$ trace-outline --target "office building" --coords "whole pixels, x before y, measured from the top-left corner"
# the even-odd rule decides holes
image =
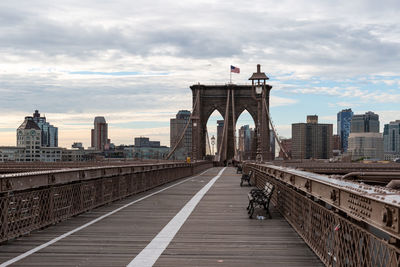
[[[97,150],[102,151],[104,151],[108,146],[110,142],[108,138],[108,125],[106,122],[105,118],[101,116],[97,116],[99,117],[95,117],[94,124],[94,129],[91,130],[91,146]]]
[[[134,146],[137,147],[160,147],[160,141],[150,141],[150,139],[146,137],[136,137],[138,138],[134,138]]]
[[[38,110],[34,110],[36,111],[33,114],[33,120],[41,130],[41,146],[44,147],[58,147],[58,128],[52,125],[48,122],[47,123],[46,118],[45,116],[41,116]]]
[[[240,160],[248,160],[252,159],[252,155],[254,154],[254,151],[252,151],[252,144],[254,135],[253,131],[254,130],[249,127],[249,125],[244,125],[239,129],[238,140],[238,155]]]
[[[383,159],[383,139],[381,133],[371,132],[364,132],[360,133],[350,133],[349,138],[349,144],[348,151],[351,155],[351,160],[360,160],[364,159],[379,160]]]
[[[24,161],[25,157],[25,147],[21,147],[5,146],[0,146],[0,162],[6,162],[10,161],[15,162]]]
[[[344,109],[338,113],[337,116],[337,135],[339,136],[340,140],[340,149],[342,152],[346,152],[348,148],[348,137],[350,133],[351,127],[351,122],[353,115],[353,113],[351,109]]]
[[[150,141],[150,139],[146,137],[137,137],[139,138],[135,138],[135,144],[133,148],[133,157],[137,159],[164,159],[168,154],[170,150],[167,146],[162,146],[160,145],[160,141]]]
[[[341,150],[341,140],[339,135],[333,135],[333,150]]]
[[[55,147],[42,147],[40,150],[40,161],[45,162],[58,162],[62,161],[62,153],[64,149],[63,148]]]
[[[379,115],[369,111],[364,114],[354,115],[353,116],[351,122],[351,133],[357,133],[372,132],[379,133]]]
[[[351,130],[350,134],[348,138],[348,151],[351,155],[352,160],[369,159],[374,159],[378,160],[383,159],[383,138],[381,133],[379,133],[379,115],[370,111],[363,114],[353,115],[351,123]]]
[[[190,120],[191,112],[187,110],[180,110],[176,115],[176,117],[170,119],[170,145],[171,149],[175,147],[176,144],[179,140],[183,132],[187,126],[185,133],[182,140],[176,149],[173,156],[176,159],[182,160],[187,158],[186,157],[191,156],[192,148],[192,124],[188,121]]]
[[[21,161],[40,161],[41,137],[42,130],[39,127],[35,122],[32,117],[29,116],[25,118],[23,123],[18,127],[17,132],[17,147],[25,148],[24,156],[21,159]]]
[[[400,120],[395,120],[397,121],[394,121],[384,125],[383,139],[384,143],[384,159],[387,160],[393,160],[399,158],[400,158]]]
[[[317,115],[312,116],[308,116],[307,119],[308,123],[298,123],[292,124],[292,155],[293,159],[327,159],[332,157],[332,146],[333,124],[319,124]]]

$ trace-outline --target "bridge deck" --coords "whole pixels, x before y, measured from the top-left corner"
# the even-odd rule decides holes
[[[156,260],[154,266],[302,266],[324,266],[319,260],[283,218],[283,217],[272,209],[272,219],[260,220],[249,220],[246,211],[248,187],[239,187],[239,177],[233,168],[227,168],[199,203],[184,223],[167,247]],[[15,262],[13,266],[125,266],[135,258],[198,191],[217,175],[220,168],[214,168],[199,176],[188,180],[126,207],[111,215]],[[45,229],[9,242],[0,246],[0,263],[5,262],[76,228],[116,209],[159,190],[160,188],[94,210]]]

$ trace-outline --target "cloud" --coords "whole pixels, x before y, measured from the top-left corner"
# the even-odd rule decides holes
[[[386,105],[395,110],[400,99],[399,87],[400,83],[400,36],[398,13],[400,1],[388,0],[384,4],[369,0],[327,2],[298,0],[268,1],[257,0],[247,3],[238,0],[224,1],[188,1],[156,0],[151,3],[143,0],[83,1],[74,0],[50,3],[42,0],[1,1],[0,6],[0,110],[11,115],[0,123],[0,129],[11,129],[18,126],[25,116],[37,109],[46,114],[51,122],[60,127],[60,133],[74,131],[84,139],[95,115],[102,115],[119,130],[140,121],[167,122],[179,109],[191,109],[192,97],[189,86],[199,82],[204,84],[227,83],[230,77],[229,68],[230,64],[241,67],[241,75],[233,75],[233,83],[245,84],[258,63],[271,79],[272,86],[271,107],[297,107],[297,113],[304,112],[302,95],[314,97],[323,96],[327,107],[365,107],[369,105],[371,110],[382,109],[379,105]],[[129,131],[114,131],[116,141],[127,142]],[[288,114],[278,114],[273,118],[278,121]],[[70,142],[71,138],[64,133],[63,137]],[[169,136],[167,130],[160,139]]]
[[[335,96],[343,98],[352,98],[356,101],[355,105],[358,105],[357,102],[370,102],[372,101],[382,103],[396,103],[400,101],[400,93],[390,93],[377,89],[372,90],[370,89],[362,89],[354,86],[348,87],[340,87],[336,86],[332,87],[324,86],[326,87],[315,86],[313,87],[303,88],[299,88],[291,89],[291,92],[297,94],[305,94],[324,95]],[[341,101],[336,104],[341,105],[348,106],[348,102]]]
[[[335,103],[328,103],[328,106],[331,107],[336,107],[334,108],[339,107],[343,108],[354,107],[358,106],[360,105],[353,102],[337,102]]]
[[[272,95],[270,98],[270,107],[276,107],[281,106],[292,105],[298,102],[298,100],[294,99],[281,97]]]

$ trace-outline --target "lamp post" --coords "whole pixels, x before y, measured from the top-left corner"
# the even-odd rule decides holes
[[[252,93],[253,97],[257,102],[257,113],[256,132],[257,140],[256,161],[260,164],[263,160],[263,153],[267,152],[269,155],[269,145],[267,145],[263,150],[262,143],[262,137],[267,136],[268,138],[268,144],[269,144],[269,133],[264,133],[265,128],[269,129],[268,124],[268,120],[266,123],[263,117],[262,106],[263,105],[262,101],[265,97],[266,93],[266,82],[269,78],[264,74],[266,73],[260,71],[260,64],[257,64],[257,72],[253,73],[251,77],[248,79],[252,81]],[[269,84],[268,86],[269,90],[270,88]]]
[[[214,152],[215,138],[214,134],[211,138],[212,152],[213,157],[215,155]]]

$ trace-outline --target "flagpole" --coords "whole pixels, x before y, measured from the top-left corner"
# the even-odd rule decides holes
[[[230,68],[230,84],[232,84],[232,71],[230,66],[229,70]]]

